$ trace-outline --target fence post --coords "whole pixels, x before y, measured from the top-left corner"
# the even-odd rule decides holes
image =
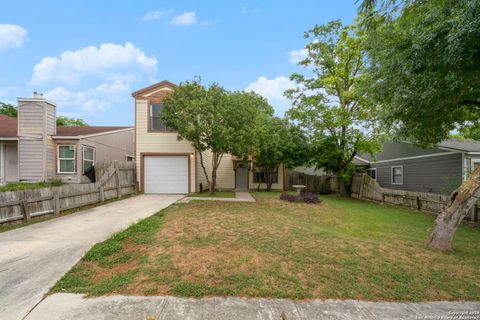
[[[115,170],[115,179],[117,191],[117,198],[120,199],[121,197],[120,179],[119,178],[119,170],[117,161],[114,162]]]
[[[23,218],[24,218],[25,222],[29,222],[31,219],[30,214],[27,209],[27,201],[26,199],[22,199],[20,203],[21,210]]]
[[[382,192],[382,203],[386,202],[385,201],[385,194],[386,193]]]
[[[59,195],[57,191],[54,191],[53,198],[54,215],[58,215],[59,214],[61,210],[60,205],[60,199]]]
[[[359,198],[361,199],[363,198],[363,194],[365,179],[365,174],[362,174],[360,187],[359,194]]]
[[[99,187],[99,192],[100,202],[104,202],[105,200],[104,187],[102,186]]]
[[[417,196],[415,197],[416,203],[416,208],[419,212],[421,208],[421,204],[419,196]]]

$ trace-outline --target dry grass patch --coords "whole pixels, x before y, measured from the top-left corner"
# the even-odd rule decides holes
[[[468,226],[462,226],[458,233],[455,244],[456,252],[444,253],[426,248],[425,243],[434,217],[411,211],[325,195],[321,204],[290,203],[279,200],[278,193],[255,193],[258,203],[196,202],[174,205],[97,245],[53,288],[54,292],[62,291],[84,293],[91,295],[108,294],[204,296],[221,296],[274,297],[299,299],[322,298],[406,301],[433,300],[480,300],[480,264],[479,230]]]

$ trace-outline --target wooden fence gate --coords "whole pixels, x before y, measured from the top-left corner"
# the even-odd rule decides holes
[[[79,207],[100,202],[114,198],[119,198],[123,195],[131,194],[136,192],[136,173],[135,162],[109,162],[96,165],[96,176],[100,177],[97,182],[85,184],[68,184],[58,187],[54,187],[13,191],[0,193],[0,224],[10,222],[21,220],[28,221],[33,217],[51,214],[58,215],[61,211]]]

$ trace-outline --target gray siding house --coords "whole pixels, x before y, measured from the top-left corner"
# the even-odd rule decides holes
[[[69,183],[85,183],[90,181],[86,174],[96,162],[101,162],[117,160],[126,161],[134,159],[134,127],[84,126],[70,127],[56,126],[56,104],[46,99],[40,94],[34,94],[33,98],[18,98],[18,116],[16,118],[0,115],[0,183],[11,182],[29,182],[50,181],[56,178]]]
[[[480,141],[456,139],[448,139],[431,148],[423,148],[407,142],[392,142],[384,143],[382,151],[373,157],[369,155],[361,155],[355,158],[355,164],[366,167],[367,174],[376,180],[381,186],[386,188],[445,194],[449,193],[467,179],[470,172],[480,164]]]

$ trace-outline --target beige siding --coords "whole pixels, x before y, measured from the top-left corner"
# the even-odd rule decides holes
[[[0,157],[0,166],[3,171],[3,176],[0,176],[0,182],[18,182],[18,153],[17,142],[7,141],[0,141],[0,153],[2,153],[3,158]]]
[[[47,139],[47,147],[46,160],[46,164],[47,176],[48,180],[51,180],[55,178],[56,170],[56,147],[55,143],[52,138],[49,136],[45,139]]]
[[[44,181],[43,172],[43,156],[44,144],[43,140],[31,140],[23,139],[19,141],[19,171],[20,175],[19,177],[20,181]]]
[[[233,166],[232,156],[226,153],[223,157],[217,170],[217,181],[216,185],[217,189],[222,190],[231,190],[235,188],[235,172]],[[212,155],[211,151],[206,151],[202,153],[205,166],[207,172],[210,178],[211,177],[212,167]],[[202,183],[204,191],[208,185],[202,168],[200,163],[200,159],[198,159],[197,167],[198,173],[198,185]]]
[[[21,136],[27,135],[30,136],[34,136],[39,138],[43,135],[45,122],[44,121],[44,103],[39,101],[40,102],[19,102],[18,117],[18,135]]]
[[[190,172],[191,190],[194,191],[196,184],[196,170],[194,153],[194,149],[188,141],[178,141],[176,133],[170,133],[148,132],[148,105],[147,100],[136,100],[136,115],[135,113],[136,127],[135,136],[136,152],[135,157],[137,161],[137,173],[138,181],[141,187],[141,153],[155,153],[164,154],[187,153],[192,154],[191,159],[191,168]]]
[[[22,181],[44,181],[52,178],[54,173],[52,161],[54,161],[53,144],[49,135],[54,134],[56,129],[55,120],[56,110],[56,106],[43,99],[19,99],[18,120],[18,134],[19,138],[18,149],[18,157],[19,179]]]

